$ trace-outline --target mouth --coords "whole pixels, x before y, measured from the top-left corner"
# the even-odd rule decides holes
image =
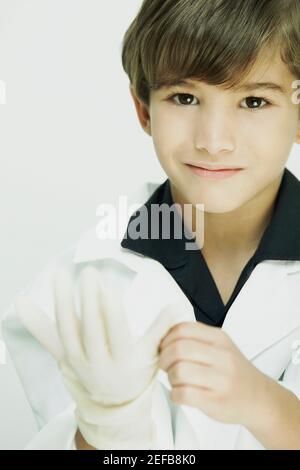
[[[194,174],[203,178],[210,179],[222,179],[230,177],[237,174],[238,173],[243,170],[243,168],[221,167],[217,169],[209,169],[205,167],[197,166],[189,164],[186,164],[187,166]]]

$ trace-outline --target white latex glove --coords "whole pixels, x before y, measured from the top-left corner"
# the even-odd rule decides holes
[[[152,398],[158,370],[158,347],[161,340],[172,326],[184,320],[184,313],[178,304],[169,304],[154,321],[144,336],[137,341],[133,341],[117,294],[108,299],[102,285],[100,273],[91,265],[82,270],[80,281],[80,318],[75,309],[72,280],[69,272],[61,268],[56,273],[53,284],[54,290],[56,323],[52,322],[28,297],[22,295],[18,297],[15,303],[18,315],[25,326],[48,350],[57,361],[66,385],[76,403],[76,415],[79,429],[87,442],[98,449],[151,449],[155,441],[155,430],[151,416]]]

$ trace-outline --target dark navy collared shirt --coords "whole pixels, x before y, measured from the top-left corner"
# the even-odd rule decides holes
[[[192,304],[194,309],[196,320],[215,326],[222,326],[228,310],[234,301],[256,265],[264,260],[300,260],[300,181],[286,167],[277,193],[273,213],[270,221],[253,256],[248,260],[241,273],[230,298],[225,306],[200,248],[199,250],[185,250],[185,242],[190,242],[194,239],[185,236],[182,218],[174,211],[169,238],[164,238],[161,230],[158,226],[159,235],[157,239],[151,239],[151,204],[167,204],[171,207],[174,203],[170,188],[169,178],[158,187],[142,207],[146,205],[148,217],[148,238],[142,237],[136,239],[130,238],[128,229],[130,225],[140,214],[140,208],[130,218],[121,246],[159,261],[170,273]],[[183,238],[175,238],[174,233],[175,222],[181,224]]]

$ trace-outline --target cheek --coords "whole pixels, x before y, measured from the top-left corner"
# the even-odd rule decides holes
[[[171,113],[169,109],[162,111],[153,114],[152,134],[153,143],[157,156],[162,163],[171,162],[185,155],[188,147],[191,141],[191,126],[181,118],[180,120],[175,112]]]
[[[295,133],[296,129],[291,115],[284,114],[280,116],[276,116],[262,128],[264,132],[259,134],[257,142],[253,146],[255,158],[257,182],[265,183],[268,184],[284,169],[295,139]]]
[[[241,120],[239,126],[238,152],[249,166],[251,170],[250,177],[252,174],[252,186],[262,189],[265,185],[271,182],[284,168],[294,142],[296,129],[295,124],[295,113],[291,113],[290,108],[283,106],[278,106],[251,118],[247,118],[247,122]],[[247,177],[247,173],[245,173],[242,177]]]
[[[158,132],[154,133],[152,132],[153,143],[155,150],[156,155],[162,167],[170,178],[173,179],[177,173],[181,171],[182,162],[183,158],[188,152],[188,146],[184,138],[179,135],[179,133],[173,133],[162,127]],[[192,154],[191,150],[189,153]]]
[[[241,142],[247,147],[250,160],[254,158],[257,168],[262,168],[265,172],[267,166],[277,174],[280,167],[285,164],[294,142],[297,130],[297,120],[295,110],[286,105],[287,106],[275,107],[260,115],[258,119],[249,120],[248,126],[245,125],[246,132],[243,132],[243,138]]]

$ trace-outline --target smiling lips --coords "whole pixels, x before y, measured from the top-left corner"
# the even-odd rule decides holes
[[[187,165],[194,174],[203,178],[210,179],[222,179],[230,177],[236,174],[242,170],[242,168],[231,168],[213,169],[209,169],[198,166],[190,165],[192,164],[187,164]]]

